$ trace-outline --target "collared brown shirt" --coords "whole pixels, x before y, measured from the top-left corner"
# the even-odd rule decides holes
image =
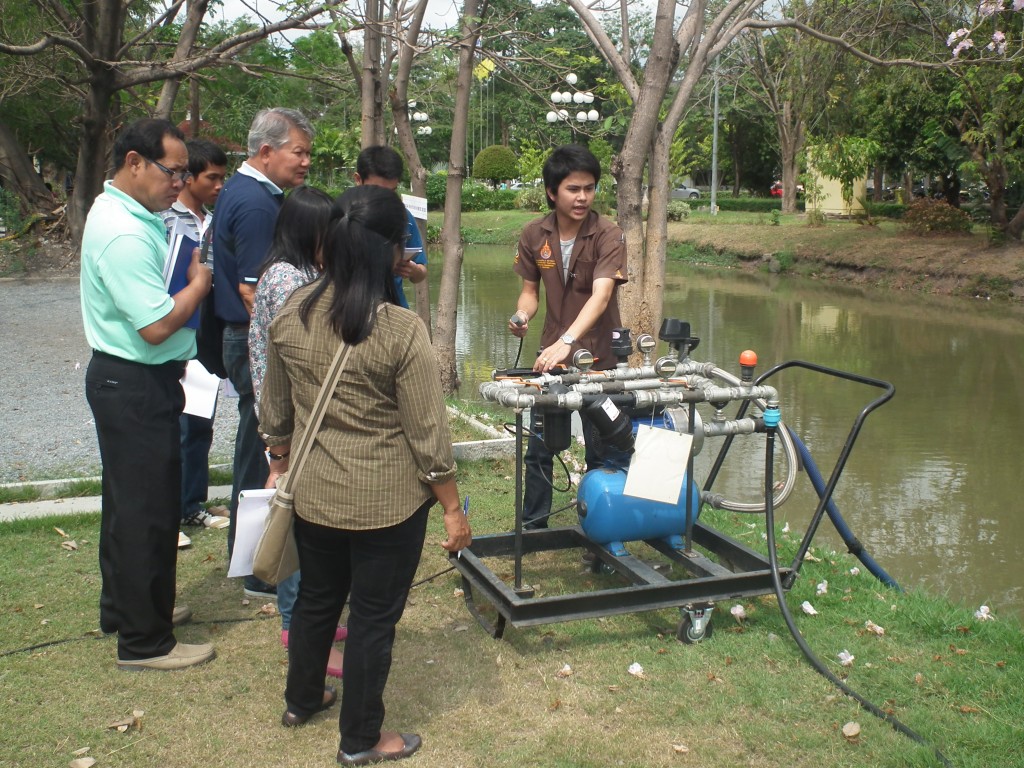
[[[546,347],[558,340],[575,320],[582,308],[591,297],[595,278],[612,278],[617,284],[606,309],[597,323],[572,346],[572,352],[582,347],[590,350],[598,360],[595,369],[613,368],[616,362],[611,350],[611,330],[621,325],[617,296],[617,286],[628,281],[626,251],[622,230],[614,223],[591,211],[576,237],[568,268],[568,277],[563,276],[561,249],[554,211],[545,217],[531,222],[522,230],[513,270],[526,281],[543,283],[546,305],[546,314],[541,336],[541,346]]]
[[[448,422],[436,361],[423,323],[413,311],[385,303],[379,307],[371,335],[353,349],[326,412],[323,423],[300,476],[295,493],[295,512],[304,520],[331,527],[360,530],[382,528],[401,523],[432,496],[430,484],[452,479],[456,471]],[[315,286],[306,286],[295,291],[271,325],[266,372],[260,404],[260,430],[269,445],[291,442],[295,449],[341,340],[327,324],[327,310],[334,291],[330,288],[316,301],[306,329],[299,316],[299,307]]]

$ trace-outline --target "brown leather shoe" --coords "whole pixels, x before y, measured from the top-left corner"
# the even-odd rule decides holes
[[[339,750],[337,754],[337,762],[342,765],[351,766],[358,766],[369,765],[389,761],[395,761],[409,757],[415,753],[422,745],[421,737],[417,734],[400,733],[404,745],[402,749],[395,752],[384,752],[374,749],[367,750],[353,754],[349,754]]]
[[[311,717],[318,712],[329,709],[337,700],[337,692],[335,688],[331,686],[326,686],[324,690],[323,699],[320,707],[314,712],[304,715],[298,714],[287,708],[283,714],[281,720],[283,726],[288,727],[298,727],[308,722]]]
[[[129,671],[150,669],[164,671],[182,669],[204,663],[214,658],[216,654],[212,644],[187,644],[178,642],[167,655],[137,660],[117,660],[118,668]]]

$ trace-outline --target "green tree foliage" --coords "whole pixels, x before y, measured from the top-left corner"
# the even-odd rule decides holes
[[[514,178],[518,170],[518,160],[515,154],[509,147],[502,145],[492,145],[481,150],[477,155],[473,164],[473,177],[478,179],[487,180],[495,185],[500,181]]]

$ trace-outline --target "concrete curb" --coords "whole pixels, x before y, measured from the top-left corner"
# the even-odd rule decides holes
[[[28,502],[14,502],[0,505],[0,523],[17,520],[92,513],[101,511],[101,496],[44,499]],[[512,455],[515,449],[515,437],[460,442],[453,445],[453,453],[457,462],[491,459]],[[61,487],[85,480],[100,480],[94,477],[7,484],[3,487],[39,487],[43,493],[59,491]],[[231,496],[232,486],[210,486],[208,498],[227,498]],[[496,430],[480,423],[482,429],[498,434]]]
[[[18,520],[101,512],[101,496],[92,497],[81,497],[37,500],[30,502],[17,502],[0,505],[0,523]],[[209,498],[226,498],[231,496],[231,486],[210,486],[209,491]],[[56,483],[65,483],[74,481],[52,481]]]

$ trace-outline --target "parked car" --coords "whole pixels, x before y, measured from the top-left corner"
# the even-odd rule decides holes
[[[776,181],[771,186],[769,192],[771,197],[783,197],[783,186],[781,181]],[[804,193],[804,185],[801,184],[797,184],[797,195],[801,197]]]
[[[688,187],[684,185],[680,185],[671,190],[671,199],[697,199],[701,197],[701,194],[699,190],[694,188]]]

